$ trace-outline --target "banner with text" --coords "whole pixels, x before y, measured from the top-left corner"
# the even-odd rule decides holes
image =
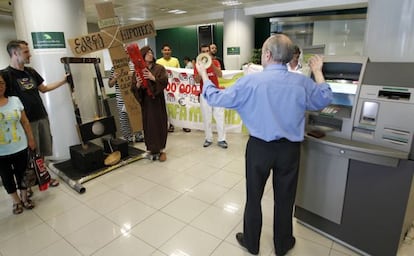
[[[172,68],[166,67],[168,74],[168,87],[164,90],[167,107],[167,112],[169,117],[169,121],[175,126],[195,129],[204,130],[202,115],[199,102],[199,97],[201,97],[200,84],[195,83],[193,73],[194,75],[193,69]],[[242,132],[242,120],[236,111],[228,109],[225,109],[225,126],[227,132]],[[223,77],[219,79],[220,86],[227,87],[231,86],[237,79],[243,75],[243,70],[223,70]],[[213,116],[213,130],[215,130],[215,122]]]

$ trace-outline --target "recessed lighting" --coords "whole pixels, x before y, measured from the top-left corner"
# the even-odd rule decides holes
[[[176,9],[172,9],[174,10],[169,10],[168,13],[175,14],[183,14],[187,13],[187,11]]]
[[[139,21],[146,20],[144,18],[134,17],[130,17],[132,18],[128,18],[128,20],[135,21]]]
[[[227,1],[223,1],[222,2],[221,1],[222,5],[231,6],[241,5],[242,3],[242,2],[235,0],[231,0]]]
[[[181,10],[178,11],[173,14],[183,14],[187,13],[187,11]]]

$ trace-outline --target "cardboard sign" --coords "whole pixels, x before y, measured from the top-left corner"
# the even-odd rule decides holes
[[[93,33],[69,39],[68,42],[73,54],[77,57],[87,54],[106,49],[119,46],[129,42],[136,41],[145,38],[155,36],[156,32],[152,20],[147,22],[138,24],[134,24],[117,29],[113,29],[104,30],[100,32]]]
[[[135,132],[142,130],[142,118],[141,107],[130,91],[132,79],[129,73],[129,59],[124,48],[124,44],[130,42],[139,40],[144,38],[156,36],[156,32],[153,21],[149,21],[125,26],[119,26],[119,22],[116,17],[112,2],[104,2],[96,4],[101,31],[73,38],[68,40],[69,45],[74,55],[77,57],[105,49],[109,50],[110,56],[115,70],[119,75],[117,82],[121,92],[129,119],[132,130]]]

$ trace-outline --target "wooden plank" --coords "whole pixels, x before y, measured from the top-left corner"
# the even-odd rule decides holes
[[[117,81],[123,98],[131,127],[134,133],[143,129],[142,122],[142,112],[141,107],[134,96],[131,91],[132,75],[130,74],[129,63],[129,58],[124,49],[123,46],[119,46],[110,48],[109,51],[113,64],[115,71],[120,75]]]

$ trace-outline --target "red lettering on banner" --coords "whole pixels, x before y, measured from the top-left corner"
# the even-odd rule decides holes
[[[179,93],[184,94],[185,92],[185,85],[184,84],[180,84],[179,89]]]
[[[170,88],[170,92],[171,90],[174,94],[175,93],[177,85],[175,84],[177,83],[172,83]]]

